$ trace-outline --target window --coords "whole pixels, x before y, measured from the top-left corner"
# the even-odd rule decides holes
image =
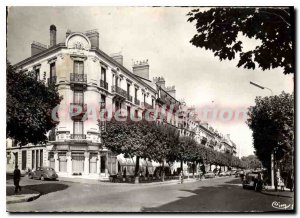
[[[129,97],[130,93],[130,85],[131,84],[127,83],[127,94]]]
[[[16,139],[12,139],[12,147],[16,147],[17,145],[16,141],[14,140]]]
[[[74,61],[74,73],[77,74],[84,74],[84,66],[83,61]]]
[[[135,110],[135,118],[138,118],[138,110]]]
[[[138,89],[136,87],[135,89],[135,99],[137,99],[137,93]]]
[[[40,69],[38,68],[37,67],[34,71],[34,76],[37,81],[41,80],[40,79]]]
[[[102,67],[101,70],[101,80],[105,82],[106,82],[106,69]]]
[[[130,117],[130,115],[131,107],[129,106],[127,106],[127,116]]]
[[[152,97],[152,107],[154,107],[154,99]]]
[[[144,93],[143,95],[144,103],[146,103],[146,94]]]
[[[50,64],[50,78],[56,76],[56,71],[55,62],[54,62]]]
[[[83,122],[81,121],[74,121],[74,134],[83,134]]]
[[[78,90],[74,91],[74,103],[83,104],[84,102],[84,93],[81,91],[76,91]]]

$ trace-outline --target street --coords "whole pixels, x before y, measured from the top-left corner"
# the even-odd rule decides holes
[[[282,209],[277,209],[271,206],[273,202],[289,205],[288,210],[292,209],[293,198],[289,197],[280,197],[264,193],[259,193],[252,190],[244,190],[240,184],[240,180],[233,177],[224,177],[180,184],[157,184],[145,185],[102,183],[96,184],[92,182],[81,183],[77,182],[49,181],[30,180],[26,177],[22,178],[21,185],[27,188],[33,188],[43,194],[36,200],[30,202],[7,204],[7,211],[12,212],[29,212],[33,211],[40,212],[61,212],[65,211],[72,212],[170,212],[238,212],[254,211],[258,212],[269,211],[282,211]],[[12,180],[7,180],[7,184],[12,184]]]

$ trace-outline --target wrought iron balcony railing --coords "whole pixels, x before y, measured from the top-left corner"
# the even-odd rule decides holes
[[[86,139],[86,135],[84,134],[71,134],[70,138],[73,139],[77,140]]]
[[[73,83],[87,83],[87,76],[86,74],[82,74],[70,73],[70,82]]]
[[[133,97],[132,96],[128,94],[127,96],[127,100],[131,102],[132,102]]]
[[[56,84],[57,78],[56,76],[53,76],[47,79],[48,86],[54,84]]]
[[[143,102],[142,105],[143,108],[148,109],[153,109],[153,106],[145,102]]]
[[[136,98],[135,97],[134,102],[135,104],[139,106],[140,105],[140,101]]]
[[[106,81],[102,80],[100,80],[100,87],[105,89],[108,90],[108,83]]]
[[[127,97],[127,92],[123,89],[115,85],[113,85],[112,88],[112,92],[117,94],[122,97],[126,99]]]

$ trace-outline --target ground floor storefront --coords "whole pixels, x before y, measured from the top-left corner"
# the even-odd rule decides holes
[[[28,146],[11,148],[7,149],[7,172],[13,172],[15,165],[18,165],[19,169],[24,173],[38,168],[44,166],[50,167],[54,169],[60,177],[75,177],[93,179],[108,180],[110,175],[129,176],[134,176],[136,165],[136,157],[130,158],[115,154],[96,143],[73,143],[56,143],[43,146]],[[160,176],[163,164],[148,160],[140,159],[139,162],[139,175],[144,177],[153,176]],[[172,164],[165,163],[164,166],[165,175],[178,175],[181,168],[181,162],[176,162]],[[183,163],[182,165],[184,175],[197,175],[200,171],[200,163],[195,166],[192,164]],[[228,168],[224,166],[222,167],[219,166],[206,164],[205,167],[206,172],[221,168],[221,171],[226,171]]]

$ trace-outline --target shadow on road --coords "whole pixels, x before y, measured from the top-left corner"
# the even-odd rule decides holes
[[[238,182],[234,180],[221,185],[213,186],[206,186],[200,187],[195,190],[190,190],[182,189],[179,191],[192,193],[192,196],[182,197],[178,197],[175,201],[156,207],[146,208],[142,208],[142,212],[250,212],[248,211],[257,212],[278,211],[278,209],[273,208],[271,203],[275,200],[282,200],[282,202],[289,202],[294,200],[290,199],[284,199],[272,196],[262,195],[256,192],[242,189],[242,187],[237,186],[234,184],[227,184],[230,183],[234,183]]]
[[[44,183],[46,184],[41,184],[31,185],[21,186],[27,189],[36,191],[43,195],[53,192],[61,191],[66,189],[70,186],[64,184],[56,183]]]

